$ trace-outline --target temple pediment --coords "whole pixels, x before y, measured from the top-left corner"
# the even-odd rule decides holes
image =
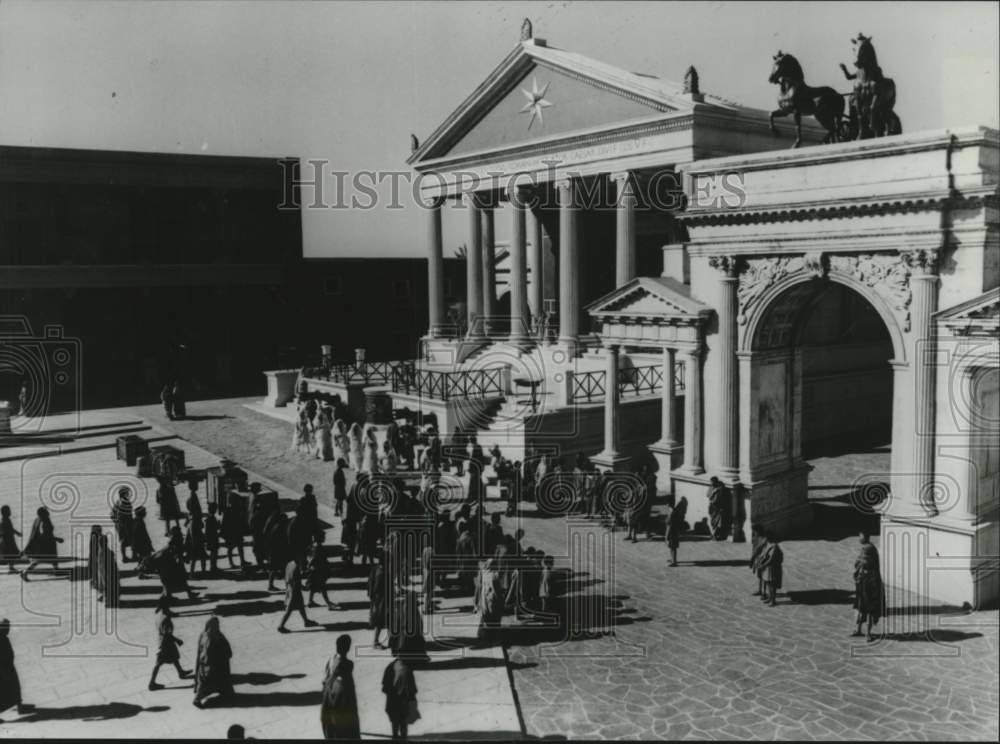
[[[712,96],[685,93],[683,86],[643,74],[628,72],[575,53],[549,47],[541,39],[526,39],[519,44],[475,91],[414,152],[407,162],[419,167],[421,163],[501,150],[580,132],[592,132],[608,126],[693,110],[697,103],[737,109],[734,104]]]
[[[595,301],[586,307],[587,313],[596,318],[610,318],[659,319],[690,322],[695,322],[711,313],[711,308],[692,298],[687,285],[666,277],[637,277],[616,290]]]
[[[940,311],[936,315],[936,319],[939,324],[949,329],[956,335],[996,335],[1000,329],[1000,288],[996,288],[990,291],[950,308]]]

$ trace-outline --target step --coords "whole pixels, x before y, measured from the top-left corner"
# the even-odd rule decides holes
[[[117,437],[126,434],[137,434],[154,431],[154,426],[146,424],[112,431],[91,433],[68,442],[46,444],[42,442],[21,444],[0,449],[0,462],[7,462],[96,450],[117,447]],[[143,436],[149,443],[178,438],[174,435],[157,430],[157,436]]]

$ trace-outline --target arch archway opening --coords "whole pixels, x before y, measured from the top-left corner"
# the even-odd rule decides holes
[[[815,279],[790,286],[769,303],[751,338],[749,359],[750,389],[749,456],[751,474],[756,477],[788,472],[804,472],[795,481],[795,489],[804,489],[799,503],[808,502],[814,512],[835,506],[852,507],[815,521],[825,529],[852,532],[877,529],[877,518],[868,495],[872,476],[883,474],[887,483],[891,457],[894,342],[885,321],[872,303],[853,288],[827,279]]]

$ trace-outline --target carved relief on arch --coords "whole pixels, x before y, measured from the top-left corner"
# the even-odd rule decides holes
[[[867,288],[880,297],[896,316],[903,331],[910,330],[910,307],[911,298],[910,281],[911,269],[907,261],[897,254],[861,254],[831,255],[815,253],[795,256],[777,256],[746,259],[738,287],[739,323],[745,325],[758,308],[761,299],[772,286],[792,280],[798,275],[802,281],[839,275]]]
[[[911,268],[908,262],[900,255],[888,254],[851,254],[847,255],[830,256],[830,271],[847,276],[870,288],[883,299],[900,321],[900,327],[907,333],[910,329],[910,313],[911,293],[910,282]]]

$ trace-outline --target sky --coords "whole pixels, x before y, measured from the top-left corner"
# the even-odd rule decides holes
[[[980,124],[1000,126],[998,4],[953,2],[769,3],[729,2],[293,2],[218,0],[76,0],[0,0],[0,144],[323,159],[339,170],[405,170],[411,132],[425,139],[518,43],[522,19],[531,18],[536,38],[623,68],[680,81],[689,64],[698,67],[702,90],[767,110],[774,107],[778,90],[767,82],[772,56],[778,49],[797,55],[811,84],[850,89],[837,66],[851,61],[851,39],[860,31],[872,37],[884,72],[897,83],[897,106],[905,132]],[[404,201],[404,209],[306,209],[303,214],[304,253],[308,256],[423,256],[426,214]],[[451,213],[445,223],[445,255],[465,240],[466,220]],[[498,239],[504,239],[503,221],[498,220]]]

